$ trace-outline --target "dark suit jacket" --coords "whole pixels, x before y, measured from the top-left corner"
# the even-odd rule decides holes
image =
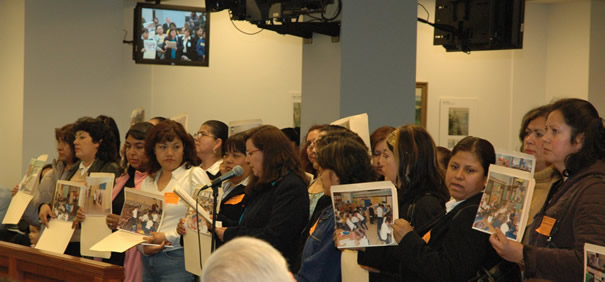
[[[483,267],[489,269],[494,265],[501,261],[489,242],[489,234],[472,229],[472,225],[483,193],[480,193],[461,203],[444,216],[439,219],[430,232],[430,239],[427,245],[415,231],[407,233],[399,244],[398,249],[400,263],[400,270],[403,280],[408,281],[466,281],[475,276],[476,272]]]
[[[257,187],[256,191],[251,194],[240,222],[238,226],[229,227],[225,230],[224,237],[224,243],[239,236],[249,236],[258,238],[266,241],[282,253],[290,265],[295,260],[297,247],[296,243],[302,230],[307,222],[309,215],[309,202],[308,198],[307,187],[303,180],[291,173],[263,187]]]

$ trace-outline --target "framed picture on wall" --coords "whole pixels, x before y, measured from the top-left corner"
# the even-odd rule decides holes
[[[426,128],[427,118],[427,110],[428,82],[416,82],[415,95],[415,124],[424,128]]]

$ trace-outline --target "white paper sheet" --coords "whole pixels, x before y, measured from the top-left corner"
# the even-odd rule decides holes
[[[23,191],[18,191],[12,199],[6,213],[2,223],[5,224],[17,224],[21,218],[24,212],[31,200],[32,200],[33,196]]]
[[[89,249],[95,244],[111,234],[111,230],[107,226],[105,222],[106,220],[105,216],[87,215],[86,219],[81,223],[81,250],[80,248],[81,255],[85,256],[105,258],[110,258],[111,252],[106,251],[106,252],[93,251]]]
[[[360,114],[351,116],[340,119],[329,124],[342,126],[349,129],[354,132],[357,133],[367,146],[369,147],[370,143],[369,122],[367,113]]]
[[[368,271],[360,267],[357,262],[357,251],[347,250],[343,250],[341,257],[341,266],[342,282],[369,282],[369,275]]]
[[[131,248],[139,244],[144,242],[143,238],[146,235],[137,234],[121,230],[117,230],[119,231],[114,232],[97,243],[90,248],[90,250],[95,251],[110,251],[122,253]]]
[[[49,227],[44,229],[40,237],[38,242],[35,247],[37,249],[49,251],[62,254],[64,253],[71,238],[73,234],[75,229],[72,229],[72,222],[53,219],[49,220]]]
[[[200,259],[199,255],[200,243],[202,247],[201,246],[202,265],[207,260],[211,253],[211,236],[206,234],[200,234],[200,241],[198,241],[198,237],[196,232],[190,228],[186,228],[187,232],[183,237],[184,248],[185,258],[185,267],[187,271],[201,277],[202,269],[200,266]]]

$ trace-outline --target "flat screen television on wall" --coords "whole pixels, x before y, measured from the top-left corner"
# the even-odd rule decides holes
[[[149,64],[179,65],[192,66],[209,66],[209,15],[204,8],[143,3],[137,3],[134,13],[134,31],[133,58],[136,63]]]
[[[448,51],[462,51],[466,52],[484,50],[521,49],[523,44],[524,16],[525,0],[436,0],[435,13],[434,45],[441,45]]]

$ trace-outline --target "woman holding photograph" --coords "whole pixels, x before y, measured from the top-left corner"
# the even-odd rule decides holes
[[[174,187],[178,185],[182,189],[191,195],[196,185],[204,185],[210,183],[208,176],[198,167],[198,160],[195,154],[195,147],[193,138],[188,134],[180,123],[170,120],[166,120],[153,127],[148,133],[145,142],[145,151],[149,161],[147,171],[149,175],[143,182],[141,190],[163,196],[167,199],[174,198]],[[167,200],[163,208],[164,212],[161,224],[157,232],[153,232],[153,236],[144,238],[151,245],[139,246],[139,250],[143,255],[143,281],[193,281],[193,275],[185,271],[184,251],[179,241],[180,237],[175,231],[180,218],[184,217],[187,211],[187,206],[178,200],[174,202]]]
[[[583,277],[583,255],[585,243],[605,245],[605,161],[605,130],[603,122],[594,106],[585,100],[577,99],[563,99],[554,103],[546,121],[546,133],[542,138],[545,160],[550,163],[565,177],[553,185],[544,205],[535,218],[530,229],[529,243],[524,245],[506,239],[504,234],[499,230],[490,237],[490,242],[501,257],[511,262],[518,263],[524,270],[524,277],[530,278],[559,281],[572,281]]]
[[[201,161],[200,167],[207,173],[211,180],[212,180],[221,175],[219,168],[223,161],[223,154],[225,151],[225,145],[228,138],[228,126],[221,121],[213,120],[208,120],[201,125],[199,131],[194,135],[196,155]]]
[[[561,178],[560,174],[545,158],[542,139],[545,133],[545,127],[546,118],[550,110],[551,105],[546,105],[530,110],[523,118],[519,136],[522,142],[521,151],[535,156],[535,167],[534,178],[536,182],[533,193],[531,203],[526,229],[523,238],[524,243],[529,242],[530,228],[533,222],[535,216],[543,206],[552,185]]]
[[[55,137],[57,144],[57,158],[51,163],[52,169],[47,173],[40,173],[41,178],[38,189],[23,215],[23,219],[32,224],[39,227],[40,223],[39,218],[39,208],[41,204],[51,202],[56,186],[57,180],[66,180],[69,170],[78,160],[75,155],[73,142],[75,138],[74,123],[71,123],[55,129]],[[18,186],[17,184],[13,189],[13,195],[17,192]]]
[[[317,162],[321,172],[320,176],[324,189],[324,193],[328,198],[331,194],[330,189],[332,185],[359,183],[372,181],[376,178],[366,147],[351,138],[327,135],[319,139],[316,145],[317,149]],[[322,210],[319,217],[313,224],[303,250],[300,269],[296,277],[297,281],[341,281],[341,251],[336,248],[334,242],[335,222],[333,209],[330,204]]]
[[[382,172],[386,179],[392,182],[398,189],[399,218],[407,221],[418,230],[423,230],[427,224],[445,213],[445,204],[450,198],[442,175],[438,167],[436,157],[436,148],[432,138],[426,130],[416,125],[405,125],[392,132],[386,139],[386,144],[378,161],[382,164]],[[385,279],[395,279],[399,276],[398,272],[399,262],[395,247],[374,247],[358,253],[358,263],[371,271],[370,278],[373,282]],[[383,222],[387,217],[377,217],[377,236],[387,239],[391,230],[383,230]]]
[[[296,243],[308,219],[309,211],[309,205],[306,187],[308,181],[300,165],[300,161],[289,140],[278,128],[268,125],[263,125],[245,132],[247,160],[254,176],[245,190],[249,199],[237,226],[216,228],[215,232],[220,239],[226,242],[236,237],[249,236],[265,240],[278,249],[288,261],[291,266],[296,259],[297,247]]]
[[[221,221],[223,227],[237,226],[241,216],[245,207],[245,188],[248,184],[250,180],[251,169],[249,165],[246,161],[246,151],[244,133],[238,133],[228,138],[225,144],[226,149],[221,166],[222,173],[228,173],[236,166],[241,166],[244,172],[241,176],[237,176],[223,182],[222,186],[223,192],[223,196],[220,202],[220,206],[217,221]],[[181,219],[178,226],[177,232],[181,235],[186,234],[185,223],[185,219]],[[219,240],[215,240],[218,248],[223,243]]]
[[[164,39],[164,43],[163,45],[164,47],[165,59],[174,60],[177,58],[177,50],[176,46],[177,38],[177,33],[176,28],[171,27],[168,32],[168,33]],[[170,44],[173,44],[174,48],[169,47]]]
[[[76,123],[73,130],[75,131],[74,148],[75,155],[79,160],[67,172],[66,179],[72,181],[85,182],[87,176],[92,172],[106,172],[118,175],[120,171],[117,161],[119,156],[117,143],[112,128],[101,119],[97,118],[84,117],[79,119]],[[80,256],[80,230],[76,229],[65,252],[67,254],[75,256]],[[49,204],[43,204],[40,209],[40,222],[48,227],[48,217],[57,218]],[[79,209],[73,226],[76,226],[85,219],[85,210]]]
[[[400,271],[403,281],[467,281],[474,278],[483,270],[489,270],[502,261],[490,246],[489,242],[489,235],[472,229],[472,225],[482,196],[482,191],[487,181],[489,165],[495,163],[495,152],[493,146],[486,140],[470,136],[463,139],[454,147],[445,178],[446,184],[453,199],[446,204],[447,213],[437,218],[423,228],[413,227],[406,219],[397,219],[393,225],[394,237],[398,244],[397,251],[400,264]],[[514,277],[505,277],[508,279],[499,281],[515,281]]]
[[[148,162],[145,152],[145,138],[148,131],[154,126],[148,122],[141,122],[133,125],[126,134],[125,145],[125,154],[127,162],[126,170],[121,176],[116,179],[112,194],[112,214],[107,215],[106,219],[106,223],[109,228],[114,231],[118,229],[118,224],[124,201],[124,187],[135,188],[133,189],[140,190],[143,181],[147,175],[145,168]],[[118,261],[122,261],[125,269],[125,281],[142,281],[142,275],[141,255],[134,247],[122,254],[118,253],[112,253],[111,259],[103,261],[117,264]]]

